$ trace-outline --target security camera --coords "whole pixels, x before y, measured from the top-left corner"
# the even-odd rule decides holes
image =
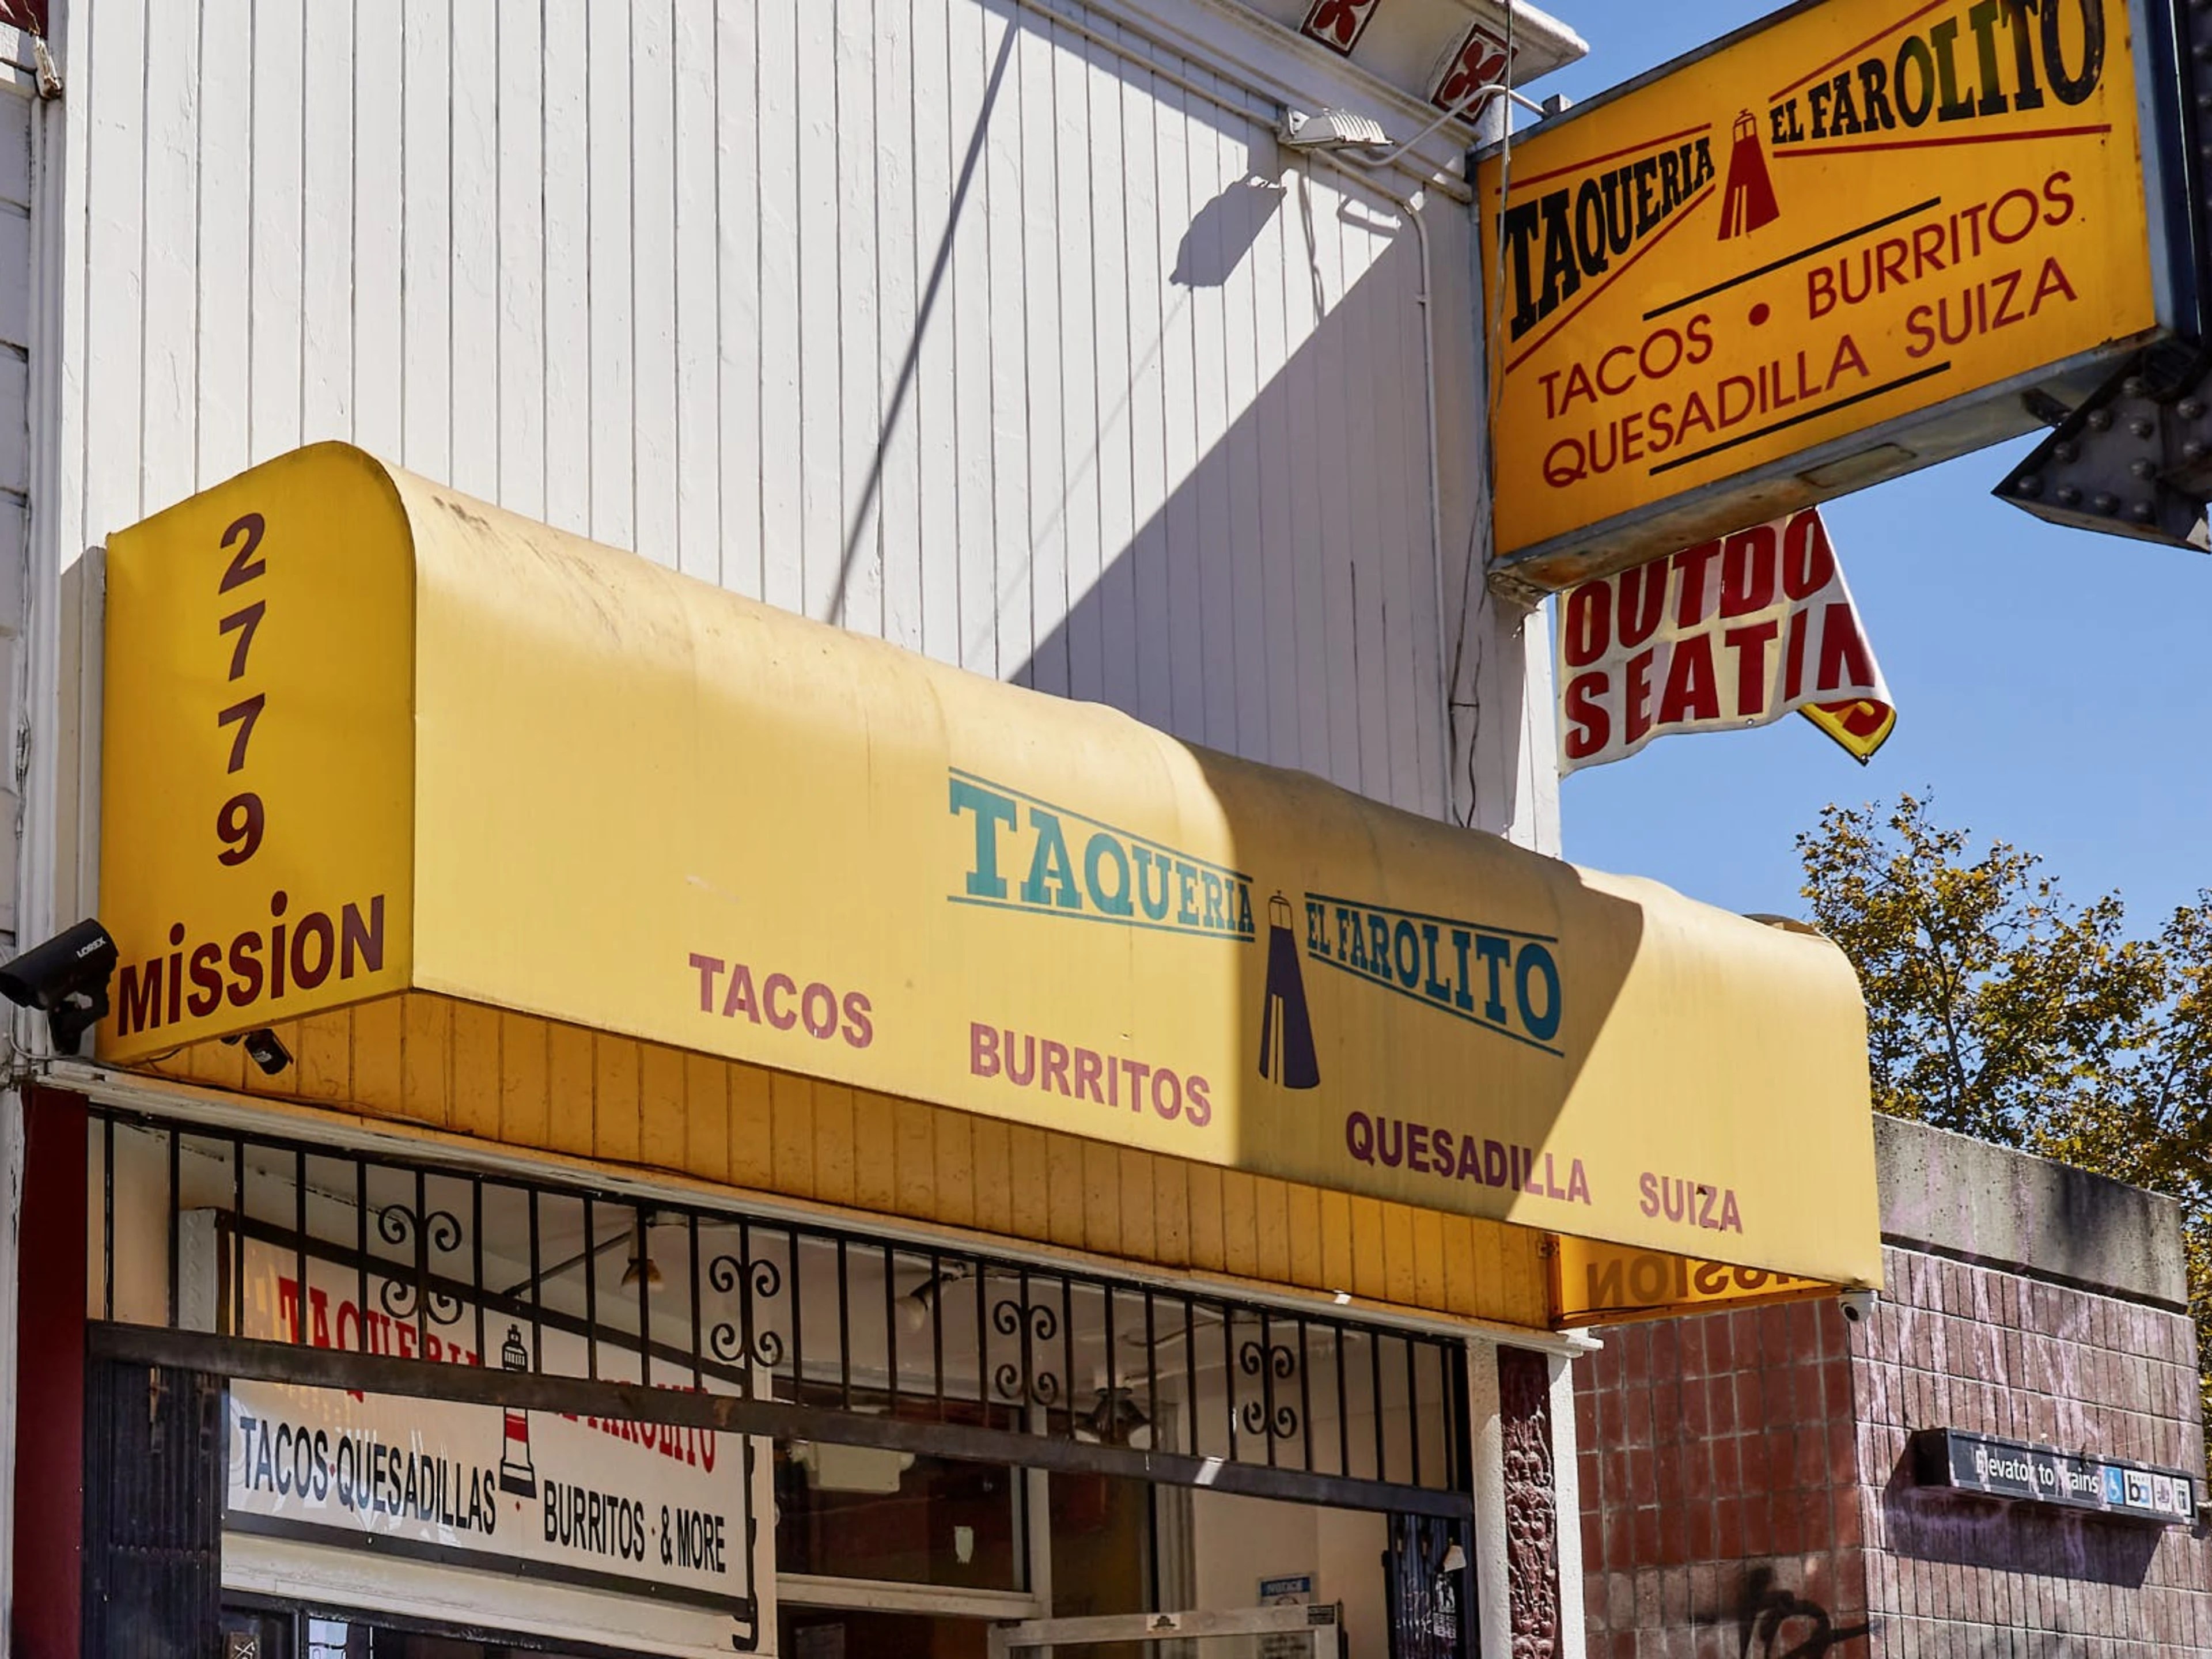
[[[293,1056],[272,1030],[265,1027],[224,1036],[219,1040],[226,1045],[243,1044],[246,1053],[265,1074],[275,1076],[292,1063]]]
[[[64,1054],[75,1054],[82,1034],[109,1012],[108,986],[118,961],[118,949],[106,929],[95,919],[87,919],[0,966],[0,993],[16,1004],[46,1012],[55,1049]]]
[[[1844,1319],[1852,1323],[1863,1322],[1871,1318],[1879,1303],[1879,1293],[1869,1288],[1844,1291],[1838,1300]]]

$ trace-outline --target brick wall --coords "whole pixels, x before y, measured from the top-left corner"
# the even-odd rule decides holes
[[[1612,1329],[1603,1352],[1578,1366],[1577,1422],[1590,1659],[1785,1659],[1785,1656],[2087,1656],[2091,1659],[2168,1659],[2212,1650],[2212,1547],[2201,1534],[1915,1488],[1905,1456],[1911,1429],[1941,1425],[2191,1470],[2205,1468],[2191,1324],[2170,1310],[1893,1247],[1885,1253],[1889,1292],[1871,1321],[1852,1327],[1832,1304],[1802,1304]]]
[[[2075,1653],[2143,1659],[2212,1650],[2212,1547],[2203,1535],[1914,1487],[1905,1462],[1905,1438],[1913,1427],[1943,1426],[2197,1472],[2205,1468],[2192,1325],[2179,1313],[1894,1248],[1884,1253],[1889,1296],[1874,1319],[1854,1332],[1854,1386],[1871,1607],[1882,1653]],[[1948,1644],[1961,1628],[1974,1634],[1964,1650]]]
[[[1611,1329],[1602,1352],[1577,1365],[1577,1443],[1584,1529],[1584,1577],[1589,1659],[1742,1659],[1746,1654],[1779,1656],[1864,1626],[1868,1595],[1852,1412],[1852,1370],[1842,1316],[1833,1304],[1799,1304]]]

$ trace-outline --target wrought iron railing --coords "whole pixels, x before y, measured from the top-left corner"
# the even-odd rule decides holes
[[[1464,1346],[1449,1336],[943,1245],[911,1243],[712,1204],[614,1194],[512,1173],[412,1161],[268,1134],[172,1122],[100,1108],[88,1119],[94,1318],[323,1351],[732,1397],[829,1413],[854,1425],[939,1424],[1100,1449],[1099,1466],[1175,1475],[1185,1464],[1310,1478],[1285,1494],[1343,1499],[1353,1485],[1457,1495],[1467,1491]]]

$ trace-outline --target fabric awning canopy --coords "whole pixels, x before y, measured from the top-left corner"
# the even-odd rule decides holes
[[[127,1066],[188,1043],[412,989],[1305,1183],[1841,1284],[1880,1282],[1863,1007],[1850,967],[1832,945],[1372,803],[1314,779],[1188,746],[1112,710],[1024,691],[767,607],[324,444],[273,461],[112,538],[108,551],[100,912],[124,953],[100,1055]]]

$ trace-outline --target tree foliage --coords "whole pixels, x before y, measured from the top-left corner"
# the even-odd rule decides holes
[[[1940,825],[1927,798],[1905,794],[1894,806],[1828,807],[1797,842],[1814,920],[1858,968],[1868,1004],[1873,1093],[1878,1109],[2033,1152],[2172,1195],[2184,1205],[2185,1249],[2207,1408],[2212,1412],[2212,890],[2173,912],[2154,933],[2132,938],[2117,892],[2075,904],[2034,855],[1998,840],[1977,848],[1969,831]]]

